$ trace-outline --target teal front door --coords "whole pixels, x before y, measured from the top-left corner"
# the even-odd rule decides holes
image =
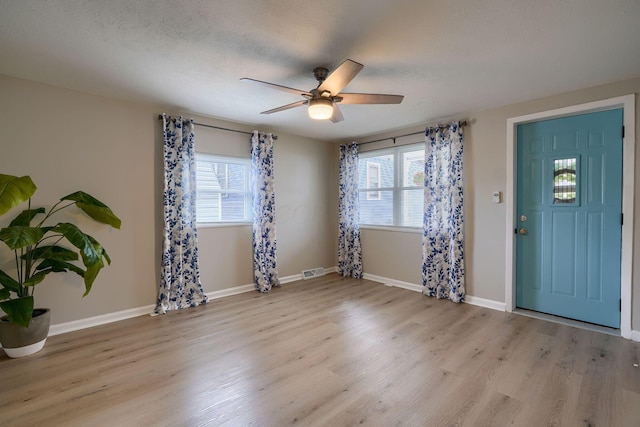
[[[620,292],[622,201],[622,143],[623,109],[617,109],[519,125],[517,129],[517,161],[516,272],[516,306],[522,308],[615,328],[620,327]]]

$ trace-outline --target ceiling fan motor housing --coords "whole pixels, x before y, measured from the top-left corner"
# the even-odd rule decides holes
[[[323,67],[318,67],[313,70],[314,76],[316,80],[320,83],[322,83],[326,78],[328,74],[328,69]]]

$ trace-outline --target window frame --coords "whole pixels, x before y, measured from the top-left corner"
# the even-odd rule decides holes
[[[393,169],[394,187],[383,187],[379,180],[379,187],[374,189],[368,187],[362,188],[358,187],[358,193],[364,192],[367,193],[367,200],[381,200],[379,199],[370,199],[369,195],[372,190],[378,190],[378,194],[384,191],[390,191],[392,194],[392,224],[378,224],[359,222],[360,228],[366,228],[397,231],[418,232],[422,231],[422,226],[406,225],[402,224],[403,214],[402,202],[405,191],[418,191],[423,190],[423,186],[415,185],[408,185],[401,186],[403,179],[404,153],[421,150],[424,154],[424,142],[419,142],[396,147],[377,149],[359,153],[359,158],[358,162],[367,158],[389,155],[393,156]]]
[[[225,199],[231,194],[244,194],[244,208],[245,216],[243,220],[233,220],[203,221],[197,211],[197,199],[196,202],[196,223],[199,228],[232,226],[245,225],[252,225],[252,203],[251,170],[251,160],[250,158],[221,155],[198,151],[195,151],[196,171],[196,197],[198,197],[201,191],[198,184],[197,161],[206,161],[225,165],[225,175],[227,187],[229,182],[229,165],[242,165],[245,169],[244,184],[245,190],[204,190],[208,193],[218,193],[221,199]]]

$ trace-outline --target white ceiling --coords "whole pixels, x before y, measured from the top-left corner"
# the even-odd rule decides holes
[[[640,0],[271,0],[193,0],[171,1],[143,0],[0,0],[0,73],[110,97],[157,103],[166,108],[203,114],[325,140],[345,139],[430,122],[476,111],[619,80],[640,76]],[[264,116],[259,112],[300,100],[294,95],[239,81],[243,76],[306,90],[316,87],[311,69],[320,66],[333,68],[349,57],[366,67],[343,91],[399,94],[406,95],[402,105],[341,105],[345,120],[338,124],[310,120],[304,107]]]

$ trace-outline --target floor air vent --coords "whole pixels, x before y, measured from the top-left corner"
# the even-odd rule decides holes
[[[324,268],[319,267],[321,268],[316,268],[308,270],[303,270],[302,275],[303,279],[305,280],[325,275],[325,271]]]

